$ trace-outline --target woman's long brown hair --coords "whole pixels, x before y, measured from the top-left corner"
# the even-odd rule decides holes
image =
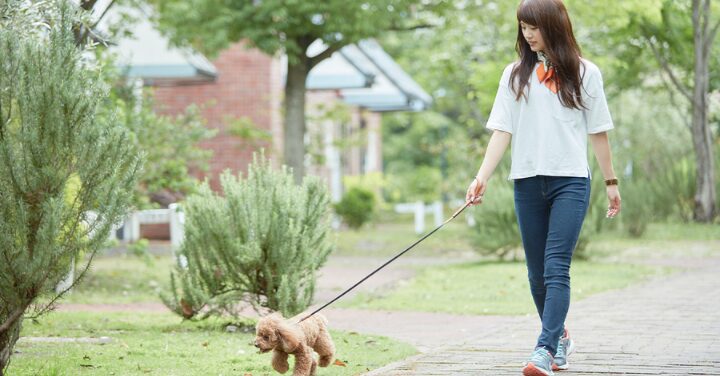
[[[520,21],[539,28],[545,44],[545,53],[553,65],[558,88],[558,97],[563,106],[570,108],[583,109],[585,105],[581,97],[582,79],[580,75],[581,52],[573,33],[572,25],[565,7],[561,0],[522,0],[517,10],[518,28],[516,49],[521,61],[513,67],[510,79],[512,89],[518,100],[526,94],[530,76],[534,74],[534,68],[538,60],[537,53],[532,50],[523,35]]]

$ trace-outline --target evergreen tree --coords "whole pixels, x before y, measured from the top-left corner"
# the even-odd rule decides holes
[[[281,171],[273,170],[268,160],[255,157],[249,168],[247,179],[236,177],[227,171],[221,176],[222,196],[212,191],[206,183],[200,189],[198,194],[189,196],[184,207],[186,215],[184,242],[179,252],[179,263],[171,277],[171,294],[162,296],[169,309],[186,318],[192,318],[200,314],[235,314],[241,300],[250,302],[258,309],[263,306],[290,316],[299,313],[310,305],[314,293],[316,272],[325,262],[331,250],[329,240],[329,200],[325,183],[316,177],[305,177],[301,185],[296,185],[290,171],[284,167]]]
[[[107,92],[96,66],[82,57],[84,52],[75,45],[72,25],[79,16],[74,6],[62,1],[36,2],[0,0],[0,261],[0,376],[5,372],[24,319],[46,313],[66,291],[55,292],[54,287],[63,279],[74,262],[80,262],[74,283],[82,277],[96,251],[104,244],[113,225],[123,216],[130,200],[139,164],[139,160],[124,128],[111,121],[99,121],[94,115]]]

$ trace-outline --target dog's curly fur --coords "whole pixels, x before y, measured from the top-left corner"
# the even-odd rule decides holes
[[[299,316],[286,321],[279,313],[273,313],[260,319],[257,324],[256,331],[255,345],[264,353],[273,350],[272,366],[278,373],[285,373],[289,370],[288,357],[291,354],[295,356],[295,364],[293,376],[311,376],[315,374],[317,366],[326,367],[332,362],[335,351],[335,347],[327,328],[327,320],[324,316],[317,314],[298,324]],[[319,354],[319,361],[316,361],[313,355],[313,350]]]

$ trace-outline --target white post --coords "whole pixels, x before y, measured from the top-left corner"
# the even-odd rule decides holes
[[[334,130],[335,124],[327,121],[324,140],[325,146],[325,154],[327,166],[329,170],[331,201],[335,203],[339,202],[342,198],[342,176],[340,154],[339,150],[334,144]]]
[[[421,234],[424,230],[425,204],[421,201],[417,201],[415,204],[415,230],[416,234]]]
[[[177,257],[177,251],[181,246],[184,240],[185,213],[181,209],[181,205],[174,203],[169,205],[168,209],[169,211],[170,232],[171,240],[171,250],[173,259],[182,269],[187,269],[187,258],[183,255]]]
[[[471,210],[467,209],[466,209],[463,214],[466,222],[469,227],[473,227],[477,224]],[[460,206],[465,205],[466,202],[463,200],[455,200],[451,202],[455,207],[459,207]]]
[[[336,203],[342,200],[342,176],[340,154],[339,150],[334,144],[335,125],[332,121],[328,121],[324,123],[326,128],[324,138],[326,162],[329,172],[330,190],[332,203]],[[331,222],[331,226],[335,231],[341,228],[341,220],[339,216],[333,212]]]
[[[443,205],[441,201],[435,201],[432,206],[432,210],[434,215],[435,225],[436,227],[442,225],[443,221]]]
[[[168,209],[169,211],[170,233],[172,254],[174,259],[176,250],[180,247],[183,241],[184,237],[184,224],[185,216],[179,205],[176,203],[174,203],[169,205]]]
[[[123,242],[133,242],[139,240],[140,236],[140,223],[137,212],[132,212],[125,220],[123,227]]]
[[[422,201],[418,201],[414,203],[404,203],[395,205],[395,212],[400,213],[414,214],[414,218],[415,232],[420,235],[424,230],[424,222],[426,210],[426,207]]]
[[[378,137],[377,133],[374,128],[368,127],[367,137],[368,136],[366,151],[365,156],[365,169],[362,173],[374,172],[379,170],[378,166],[377,157]]]

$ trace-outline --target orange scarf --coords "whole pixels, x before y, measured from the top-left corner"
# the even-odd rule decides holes
[[[544,83],[544,85],[554,93],[557,93],[558,89],[557,85],[557,81],[555,75],[555,69],[551,66],[546,72],[544,63],[540,62],[539,66],[536,71],[538,78],[540,83]]]

